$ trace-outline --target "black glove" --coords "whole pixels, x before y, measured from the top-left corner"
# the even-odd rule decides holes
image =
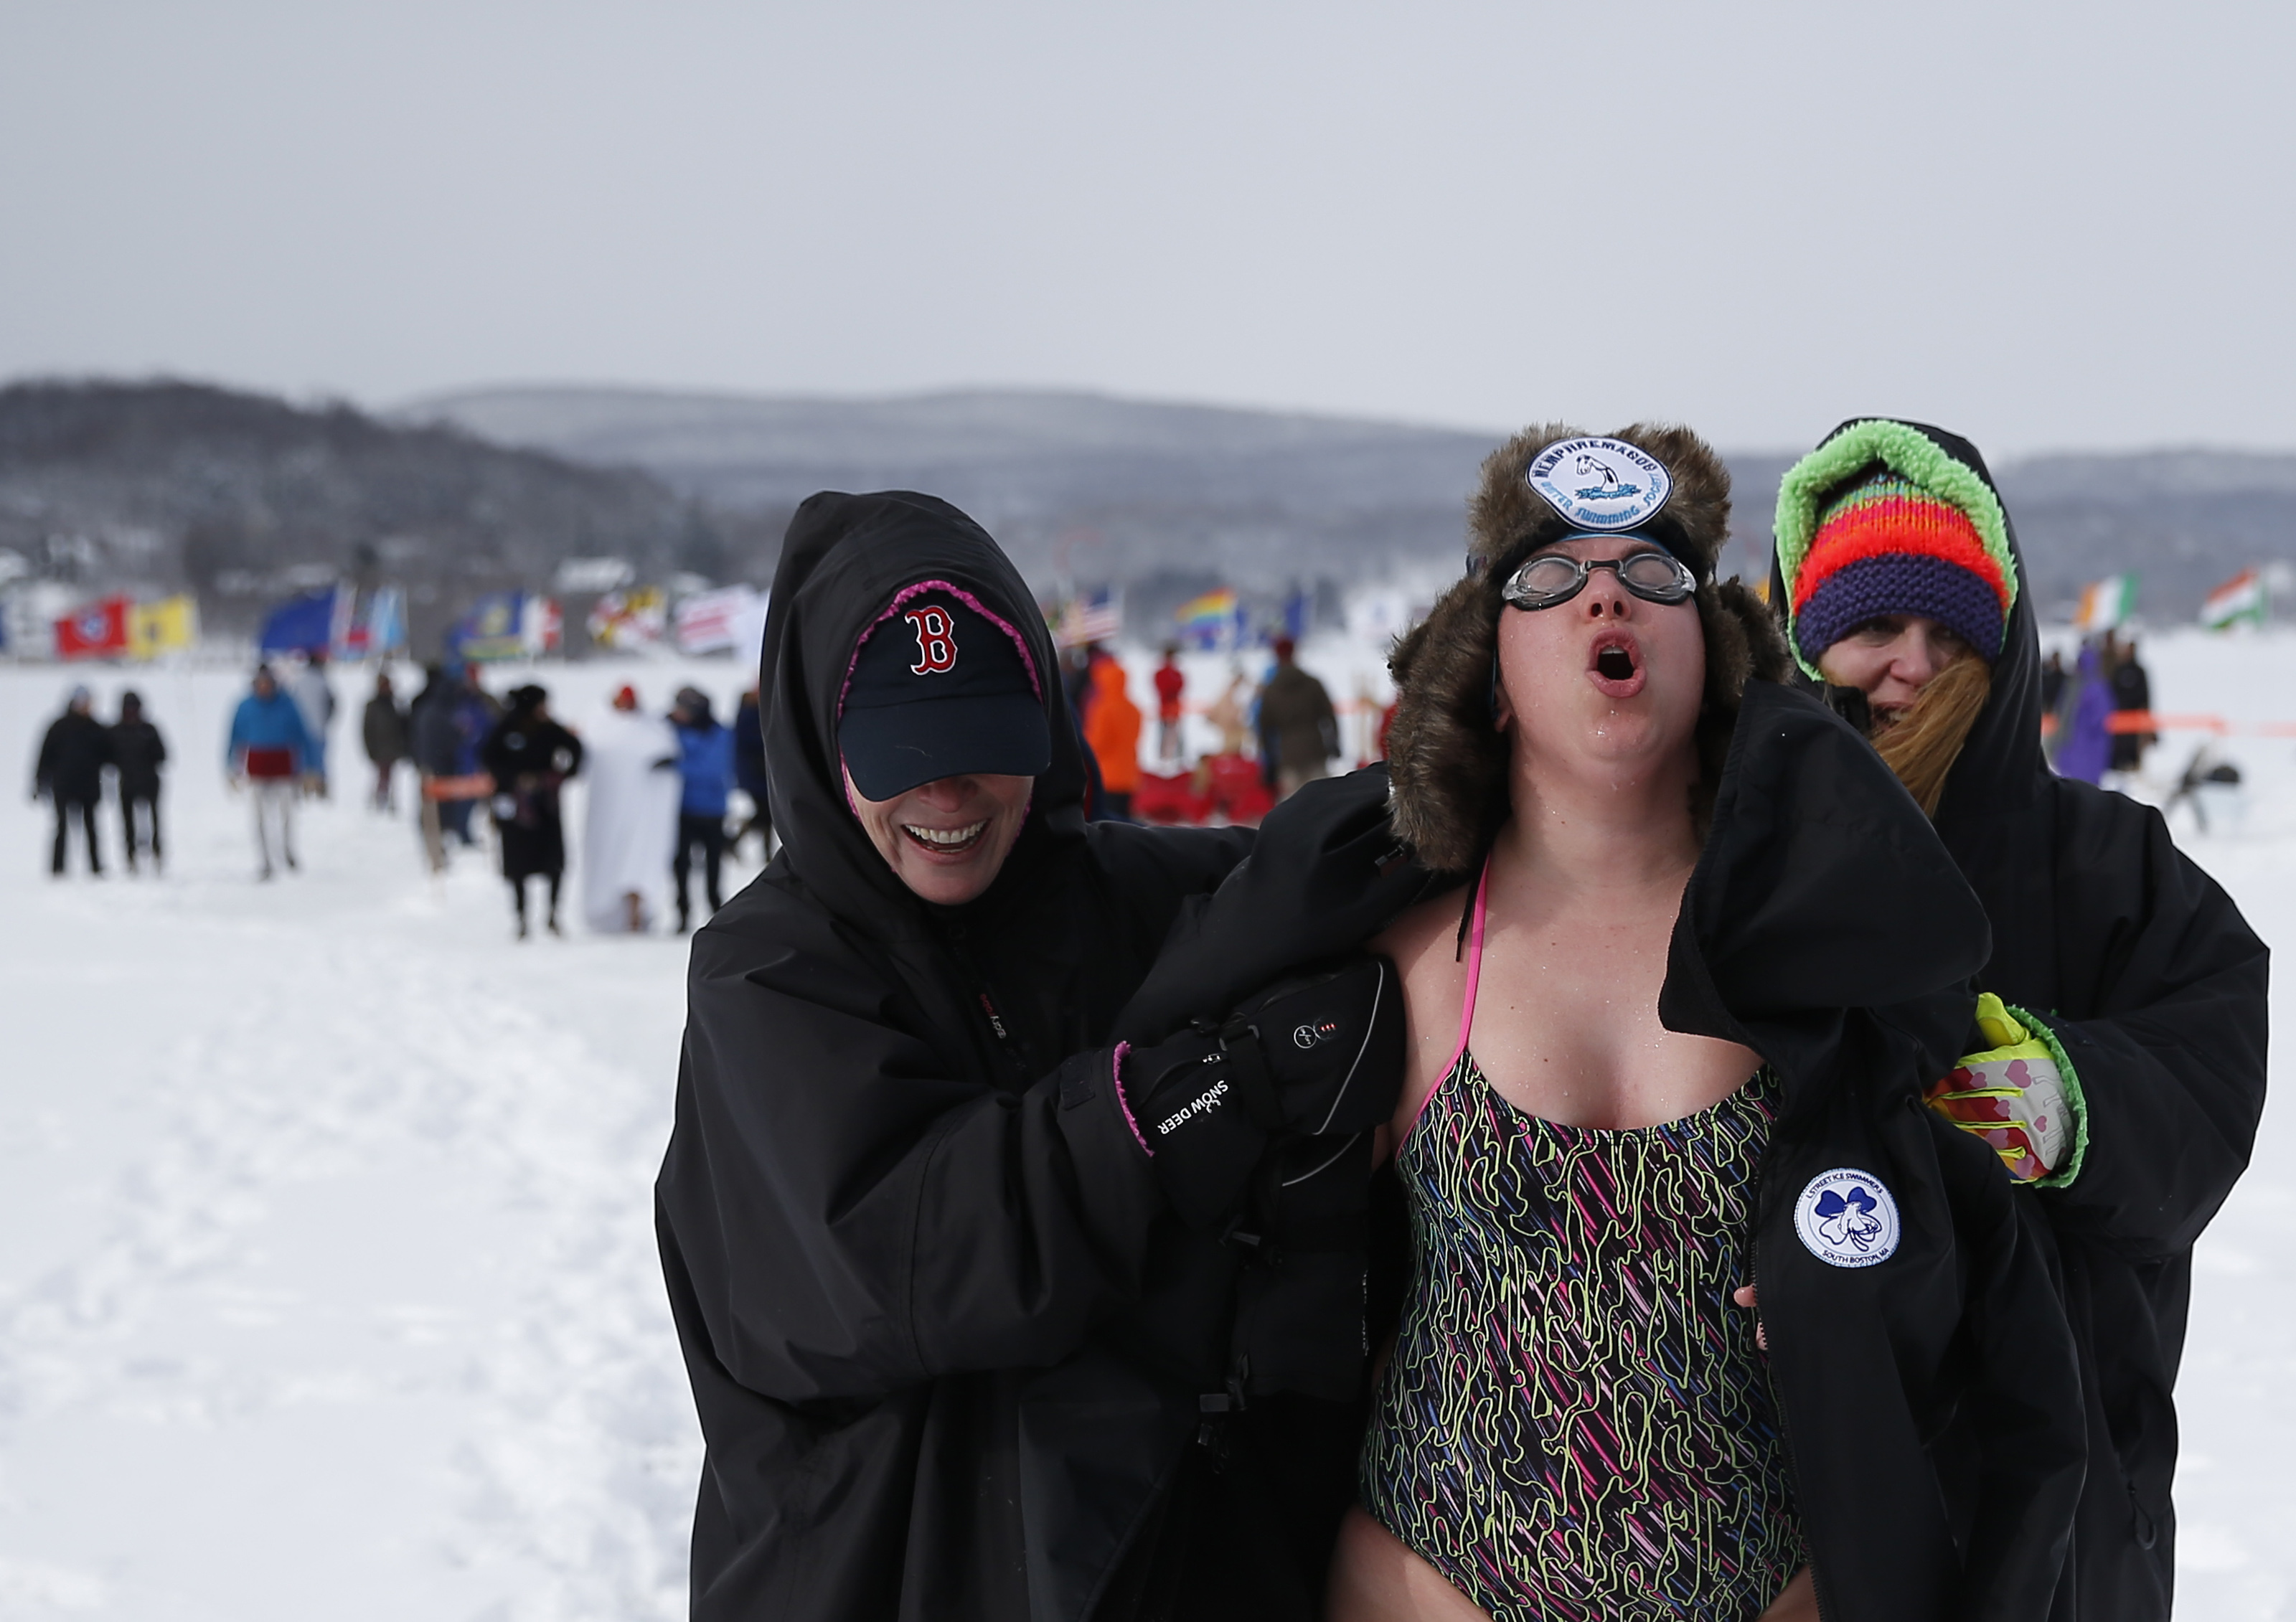
[[[1338,966],[1288,979],[1248,999],[1223,1021],[1202,1020],[1160,1044],[1130,1049],[1124,1064],[1123,1092],[1168,1197],[1185,1220],[1213,1233],[1226,1232],[1273,1135],[1344,1138],[1390,1118],[1399,1090],[1406,1035],[1400,991],[1394,967],[1383,958],[1361,954]]]

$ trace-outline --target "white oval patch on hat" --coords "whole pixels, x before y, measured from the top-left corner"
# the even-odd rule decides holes
[[[1855,1268],[1871,1266],[1887,1259],[1898,1249],[1901,1229],[1896,1201],[1881,1180],[1866,1171],[1836,1167],[1812,1179],[1797,1200],[1794,1214],[1796,1232],[1804,1246],[1819,1259],[1835,1266]]]
[[[1533,489],[1571,523],[1600,533],[1625,529],[1648,520],[1661,509],[1671,494],[1671,478],[1662,464],[1641,448],[1614,438],[1582,436],[1549,446],[1532,461],[1526,476]]]

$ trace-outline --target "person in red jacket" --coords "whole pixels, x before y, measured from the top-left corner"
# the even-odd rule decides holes
[[[1177,646],[1168,643],[1163,651],[1161,662],[1153,677],[1158,700],[1160,759],[1168,762],[1177,761],[1182,756],[1182,700],[1186,677],[1177,663]]]

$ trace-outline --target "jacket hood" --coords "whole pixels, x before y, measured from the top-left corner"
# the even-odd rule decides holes
[[[1780,602],[1797,662],[1812,680],[1820,675],[1799,640],[1800,615],[1817,615],[1816,648],[1857,624],[1860,606],[1897,599],[1898,609],[1872,606],[1867,614],[1905,611],[1906,601],[1958,594],[1947,581],[1988,598],[1987,611],[1964,603],[1972,615],[2015,605],[2020,576],[2009,540],[2006,513],[1980,458],[1967,442],[1925,425],[1886,418],[1861,418],[1844,422],[1783,476],[1775,516],[1775,550],[1779,573],[1789,590]],[[1956,553],[1952,537],[1898,528],[1884,535],[1868,531],[1845,541],[1849,548],[1821,566],[1816,557],[1822,514],[1853,488],[1883,474],[1900,494],[1911,491],[1956,510],[1975,531],[1976,551]],[[1806,566],[1832,577],[1804,606],[1796,606]],[[1956,629],[1976,643],[1981,635],[1973,618],[1952,619]],[[1833,591],[1846,586],[1849,593],[1833,610],[1821,613],[1819,604]],[[1990,661],[1998,647],[1979,648]],[[2006,630],[1998,622],[1983,634]]]
[[[2018,582],[2004,634],[2002,652],[1992,667],[1990,692],[1950,774],[1934,820],[1949,847],[1958,847],[1954,830],[1980,820],[2021,813],[2030,806],[2049,774],[2041,748],[2040,654],[2037,623],[2030,593],[2022,587],[2027,573],[2013,523],[1980,452],[1965,438],[1932,425],[1900,419],[1869,417],[1849,419],[1826,436],[1818,447],[1849,442],[1859,430],[1878,423],[1910,432],[1972,477],[2000,517],[2000,537]],[[1781,562],[1774,557],[1770,596],[1782,616],[1790,594]],[[1839,469],[1841,477],[1826,481],[1830,489],[1857,477],[1875,458],[1859,457],[1857,466]],[[1782,488],[1780,507],[1783,514],[1790,494]],[[1822,501],[1824,490],[1812,490],[1810,498]]]
[[[1944,1074],[1969,1035],[1969,978],[1984,965],[1992,946],[1987,913],[1929,822],[1862,736],[1809,694],[1772,681],[1751,681],[1741,698],[1742,719],[1719,782],[1713,818],[1676,926],[1660,1013],[1669,1028],[1746,1042],[1784,1072],[1790,1104],[1807,1095],[1810,1077],[1827,1073],[1847,1010],[1875,1011],[1921,1057],[1903,1076]]]
[[[820,493],[800,505],[786,534],[769,603],[759,680],[771,811],[790,868],[834,913],[850,919],[882,914],[885,905],[922,906],[871,844],[846,800],[836,741],[840,701],[859,641],[908,586],[937,580],[968,594],[1015,634],[1033,668],[1052,738],[1052,765],[1036,779],[1029,820],[989,894],[1007,893],[1059,847],[1084,840],[1083,759],[1050,638],[1026,584],[989,535],[959,509],[939,498],[904,490],[868,494]]]

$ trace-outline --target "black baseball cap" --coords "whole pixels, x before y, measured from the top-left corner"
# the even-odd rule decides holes
[[[857,792],[872,801],[884,801],[936,779],[974,774],[1037,776],[1050,768],[1052,735],[1021,633],[983,609],[972,595],[941,581],[911,586],[862,635],[840,701],[837,744]]]

